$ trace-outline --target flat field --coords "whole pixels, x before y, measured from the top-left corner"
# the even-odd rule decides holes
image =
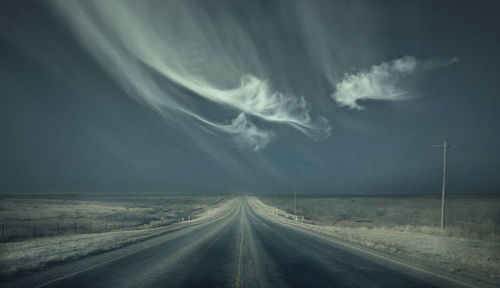
[[[117,231],[143,229],[169,225],[176,222],[185,221],[189,219],[193,220],[208,207],[216,205],[223,200],[223,197],[215,196],[171,196],[149,195],[102,195],[93,194],[89,195],[0,195],[0,225],[2,225],[2,242],[21,241],[30,238],[34,238],[78,234],[99,233]]]
[[[451,195],[446,198],[446,212],[445,231],[440,231],[441,198],[437,196],[310,196],[297,195],[296,208],[293,195],[273,197],[261,197],[264,203],[281,209],[291,214],[303,216],[306,222],[323,225],[330,225],[355,228],[365,227],[370,229],[375,228],[387,228],[406,231],[461,237],[471,239],[500,240],[500,197],[492,195]]]

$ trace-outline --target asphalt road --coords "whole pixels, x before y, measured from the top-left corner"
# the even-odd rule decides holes
[[[132,250],[120,249],[112,252],[112,256],[97,256],[83,267],[76,266],[65,272],[60,272],[62,268],[56,268],[59,272],[49,273],[42,277],[29,276],[35,280],[16,282],[22,286],[65,287],[438,287],[437,284],[446,287],[453,287],[454,283],[438,282],[428,276],[409,273],[390,265],[384,265],[372,259],[345,249],[317,236],[265,219],[251,210],[245,198],[241,198],[235,208],[228,216],[213,222],[182,229],[168,234],[143,245],[141,249]],[[17,281],[11,281],[9,287]]]

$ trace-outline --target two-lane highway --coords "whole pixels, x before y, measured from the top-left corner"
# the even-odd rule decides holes
[[[326,240],[268,220],[255,213],[250,207],[245,198],[241,198],[231,213],[219,220],[173,232],[154,240],[154,245],[144,244],[144,248],[120,256],[120,251],[114,251],[116,257],[71,273],[33,283],[47,287],[436,287],[432,280],[413,276],[338,247]],[[447,283],[448,288],[454,284]]]

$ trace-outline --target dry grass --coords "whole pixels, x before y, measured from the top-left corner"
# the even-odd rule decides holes
[[[325,225],[331,225],[354,228],[365,227],[369,229],[378,228],[384,228],[407,232],[416,232],[473,239],[492,240],[500,238],[500,196],[451,196],[447,198],[446,207],[446,227],[445,231],[440,231],[440,219],[441,199],[437,197],[426,196],[412,197],[333,197],[297,196],[297,214],[304,216],[307,222]],[[263,202],[279,208],[294,215],[294,200],[293,196],[281,197],[262,197]]]
[[[222,201],[224,197],[210,196],[206,197],[196,196],[122,195],[2,195],[0,199],[0,223],[3,227],[2,242],[20,241],[29,238],[73,234],[97,233],[131,229],[141,229],[164,226],[190,218],[194,219],[209,206],[215,205]]]

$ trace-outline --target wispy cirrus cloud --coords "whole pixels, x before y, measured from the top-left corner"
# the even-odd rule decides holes
[[[452,64],[457,61],[457,57],[448,60],[426,61],[420,61],[412,56],[405,56],[398,59],[372,66],[370,69],[351,74],[346,73],[339,83],[335,84],[335,92],[331,95],[334,100],[339,106],[359,110],[363,109],[359,101],[367,100],[390,101],[401,101],[411,98],[409,89],[404,86],[403,81],[413,76],[422,71],[441,68]]]
[[[230,14],[222,12],[212,15],[200,7],[197,3],[189,1],[167,2],[162,5],[153,2],[133,1],[85,1],[57,0],[52,2],[69,23],[80,41],[123,88],[131,96],[157,111],[168,121],[188,130],[201,129],[211,133],[228,135],[241,146],[249,147],[257,151],[262,149],[276,137],[276,133],[270,130],[269,125],[287,125],[314,139],[322,139],[330,135],[330,125],[325,118],[318,116],[313,119],[308,103],[301,97],[275,90],[265,77],[264,68],[255,50],[253,40]],[[216,109],[231,110],[234,118],[223,119],[211,117],[206,108],[196,109],[191,102],[206,101]],[[165,88],[164,81],[174,84],[186,93],[172,92]],[[252,119],[268,123],[267,128],[258,127]],[[199,134],[188,131],[191,136]]]

